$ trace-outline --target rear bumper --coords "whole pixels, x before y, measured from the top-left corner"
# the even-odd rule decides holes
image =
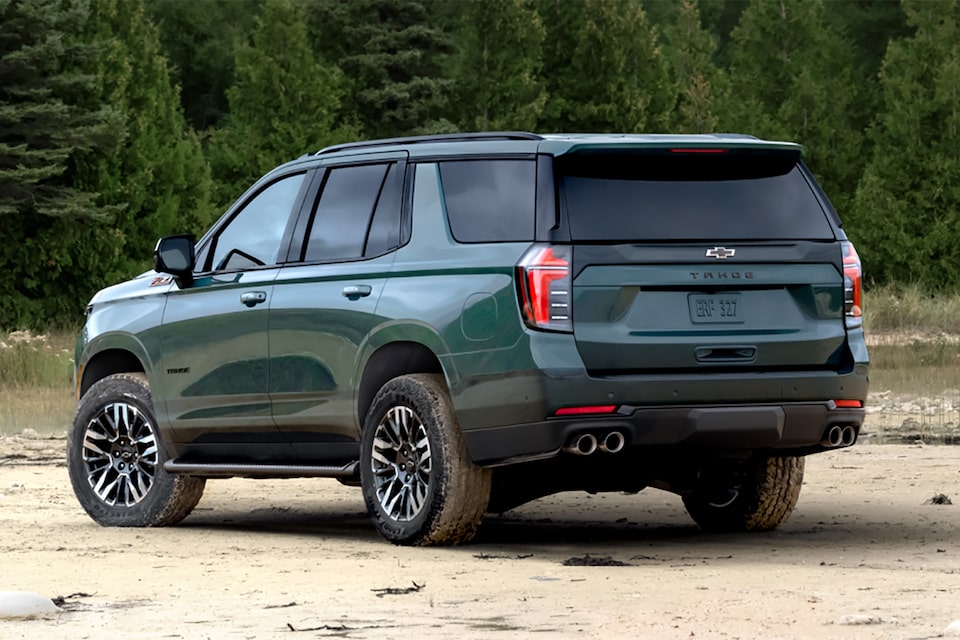
[[[829,449],[821,443],[828,429],[833,425],[852,426],[858,434],[866,413],[861,409],[837,408],[832,401],[774,404],[676,406],[653,408],[622,406],[613,415],[558,419],[522,424],[470,430],[464,433],[469,454],[476,464],[492,466],[545,458],[563,453],[564,446],[581,433],[592,433],[600,439],[612,431],[619,431],[625,438],[626,448],[674,446],[719,455],[746,451],[771,450],[800,455]]]

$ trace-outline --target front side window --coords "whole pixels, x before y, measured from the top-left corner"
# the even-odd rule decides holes
[[[304,179],[304,173],[284,177],[266,187],[246,203],[243,207],[214,238],[212,259],[206,269],[217,271],[234,271],[276,264],[284,233]]]

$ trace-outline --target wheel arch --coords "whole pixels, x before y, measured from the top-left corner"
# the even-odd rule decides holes
[[[82,367],[77,386],[77,399],[79,400],[93,384],[107,376],[118,373],[146,373],[146,369],[140,356],[128,348],[118,347],[111,347],[95,353]]]
[[[410,341],[399,341],[386,344],[378,348],[367,360],[361,376],[357,394],[357,409],[358,421],[362,429],[363,421],[377,393],[385,383],[398,376],[417,373],[437,373],[446,376],[440,361],[436,354],[429,348],[421,343]]]

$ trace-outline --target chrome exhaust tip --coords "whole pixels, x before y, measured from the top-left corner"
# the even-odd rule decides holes
[[[625,447],[625,437],[620,431],[612,431],[605,436],[598,446],[600,450],[605,453],[618,453]]]
[[[832,448],[838,448],[843,442],[843,428],[838,425],[832,425],[827,431],[821,441],[821,445]]]
[[[593,454],[598,448],[598,443],[597,439],[593,434],[585,433],[574,438],[563,450],[574,455],[587,456]]]
[[[856,429],[852,426],[848,425],[842,428],[841,444],[844,446],[851,446],[856,442],[857,436]]]

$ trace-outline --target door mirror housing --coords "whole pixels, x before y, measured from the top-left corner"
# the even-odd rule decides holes
[[[192,281],[193,271],[196,263],[195,242],[194,235],[177,235],[160,238],[156,246],[153,257],[154,271],[171,274],[177,278],[178,284],[182,287],[188,286]]]

